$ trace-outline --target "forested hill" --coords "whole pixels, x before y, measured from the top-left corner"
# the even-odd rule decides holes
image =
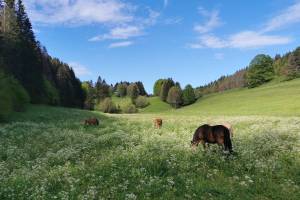
[[[26,102],[59,105],[70,107],[83,107],[84,98],[85,99],[80,80],[76,78],[73,70],[68,65],[55,58],[52,58],[47,52],[46,48],[41,45],[39,41],[36,40],[31,23],[26,13],[22,0],[0,0],[0,67],[1,85],[7,87],[1,87],[0,93],[6,101],[2,100],[1,104],[7,104],[3,107],[21,107]]]
[[[206,85],[198,87],[195,90],[196,95],[198,98],[204,95],[217,92],[221,92],[227,90],[238,88],[248,87],[251,88],[259,86],[274,79],[278,78],[282,80],[291,80],[300,77],[300,46],[293,51],[289,52],[283,55],[277,55],[273,58],[267,55],[262,54],[258,55],[251,61],[249,65],[243,69],[239,70],[233,74],[228,76],[222,76],[217,80],[210,83]]]

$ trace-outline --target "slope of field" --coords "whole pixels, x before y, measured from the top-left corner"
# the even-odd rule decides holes
[[[226,120],[233,124],[235,132],[233,143],[235,154],[230,156],[223,154],[214,144],[205,153],[200,146],[196,151],[192,151],[189,145],[193,132],[198,125],[206,122],[217,123],[224,117],[217,117],[209,118],[197,116],[165,115],[163,128],[158,130],[152,127],[152,114],[118,115],[111,117],[99,113],[72,109],[37,106],[31,106],[27,112],[15,114],[9,123],[0,124],[0,199],[287,199],[299,199],[300,193],[299,187],[300,173],[299,136],[300,130],[299,117],[227,117]],[[82,124],[84,119],[92,116],[100,118],[100,127],[86,127]]]
[[[209,95],[202,98],[194,104],[178,110],[175,114],[199,115],[203,116],[204,115],[271,115],[282,116],[286,115],[293,116],[300,116],[300,79],[295,80],[278,83],[273,83],[267,84],[257,88],[251,89],[245,89],[235,90]]]
[[[157,113],[169,111],[172,109],[170,105],[162,101],[161,101],[159,97],[152,97],[148,98],[148,99],[150,103],[150,105],[144,109],[141,110],[142,113]]]

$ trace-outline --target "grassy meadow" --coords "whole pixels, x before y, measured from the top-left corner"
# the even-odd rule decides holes
[[[72,109],[42,106],[31,106],[26,113],[16,113],[9,122],[0,124],[0,199],[267,199],[300,199],[300,118],[296,117],[241,116],[234,116],[178,115],[182,111],[146,114],[142,113],[130,115],[105,115],[101,113]],[[234,127],[233,143],[235,154],[230,156],[224,154],[214,145],[206,153],[200,146],[196,151],[192,151],[189,144],[194,131],[201,123],[219,123],[225,121],[230,122]],[[83,127],[83,119],[93,116],[100,119],[100,127]],[[153,129],[152,119],[159,116],[164,119],[163,129]]]

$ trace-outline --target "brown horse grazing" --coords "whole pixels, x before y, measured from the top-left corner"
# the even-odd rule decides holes
[[[98,126],[99,124],[99,120],[96,118],[92,118],[85,120],[85,125],[93,125]]]
[[[230,137],[230,133],[229,129],[222,125],[211,126],[207,124],[205,124],[196,129],[195,134],[194,132],[193,138],[190,144],[194,147],[199,145],[199,143],[202,143],[204,148],[206,148],[206,143],[211,144],[217,144],[223,146],[224,150],[229,152],[232,153],[232,145]]]
[[[157,118],[155,119],[154,120],[154,126],[155,128],[159,128],[159,130],[162,126],[162,119],[161,118]]]

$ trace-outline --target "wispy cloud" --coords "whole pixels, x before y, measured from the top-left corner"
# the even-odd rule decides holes
[[[242,49],[253,48],[258,48],[275,45],[281,45],[290,43],[292,40],[292,38],[288,36],[283,36],[270,33],[271,31],[275,31],[285,26],[296,23],[300,22],[300,2],[291,6],[272,19],[267,22],[261,29],[257,30],[245,30],[235,33],[229,35],[225,37],[218,37],[211,33],[213,29],[220,25],[220,19],[217,11],[211,12],[211,13],[201,8],[200,13],[204,16],[210,16],[209,20],[203,25],[196,25],[193,30],[200,34],[199,35],[196,41],[188,45],[188,47],[196,49],[203,48],[212,48],[216,49],[225,48],[238,48]]]
[[[109,46],[109,48],[115,48],[126,47],[130,46],[134,44],[132,41],[125,41],[121,42],[111,43]]]
[[[70,62],[69,64],[70,68],[71,66],[77,76],[85,76],[93,74],[89,71],[88,67],[85,66],[77,62]]]
[[[127,39],[133,37],[135,37],[143,35],[142,28],[135,26],[126,26],[124,27],[117,27],[112,29],[108,34],[100,35],[94,37],[89,39],[89,41],[95,41],[112,40],[116,40]]]
[[[166,25],[170,25],[181,24],[183,20],[183,18],[181,17],[172,17],[174,18],[169,18],[165,19],[163,23]]]
[[[201,7],[199,9],[199,13],[204,17],[208,18],[208,20],[203,24],[198,24],[194,26],[194,30],[202,34],[202,33],[206,33],[211,31],[215,28],[219,27],[222,23],[220,18],[219,16],[219,12],[218,10],[214,10],[210,12]]]
[[[133,13],[135,9],[134,6],[119,0],[88,0],[90,1],[82,0],[57,0],[53,1],[47,0],[25,0],[24,2],[28,11],[30,17],[33,22],[38,24],[67,25],[78,25],[94,23],[102,23],[115,24],[129,22],[133,20]]]
[[[144,35],[147,28],[156,24],[157,19],[160,15],[160,13],[159,13],[148,8],[147,7],[148,15],[148,16],[144,18],[137,18],[131,22],[127,23],[117,26],[111,28],[108,33],[101,34],[93,37],[88,40],[88,41],[93,42],[98,42],[106,40],[120,40],[120,42],[114,43],[113,43],[108,47],[110,48],[130,46],[134,43],[126,41],[122,42],[122,40],[126,40]]]
[[[299,23],[300,21],[300,3],[298,0],[298,2],[284,10],[279,14],[268,21],[263,29],[264,32],[267,32],[277,30],[284,27],[288,26],[292,24]]]
[[[291,43],[292,39],[288,37],[272,35],[265,35],[261,33],[250,31],[244,31],[229,36],[228,38],[223,39],[213,35],[203,35],[199,37],[197,41],[193,43],[188,45],[188,47],[196,49],[203,48],[212,48],[216,49],[225,48],[238,48],[242,49],[257,48],[273,45],[279,45]]]

